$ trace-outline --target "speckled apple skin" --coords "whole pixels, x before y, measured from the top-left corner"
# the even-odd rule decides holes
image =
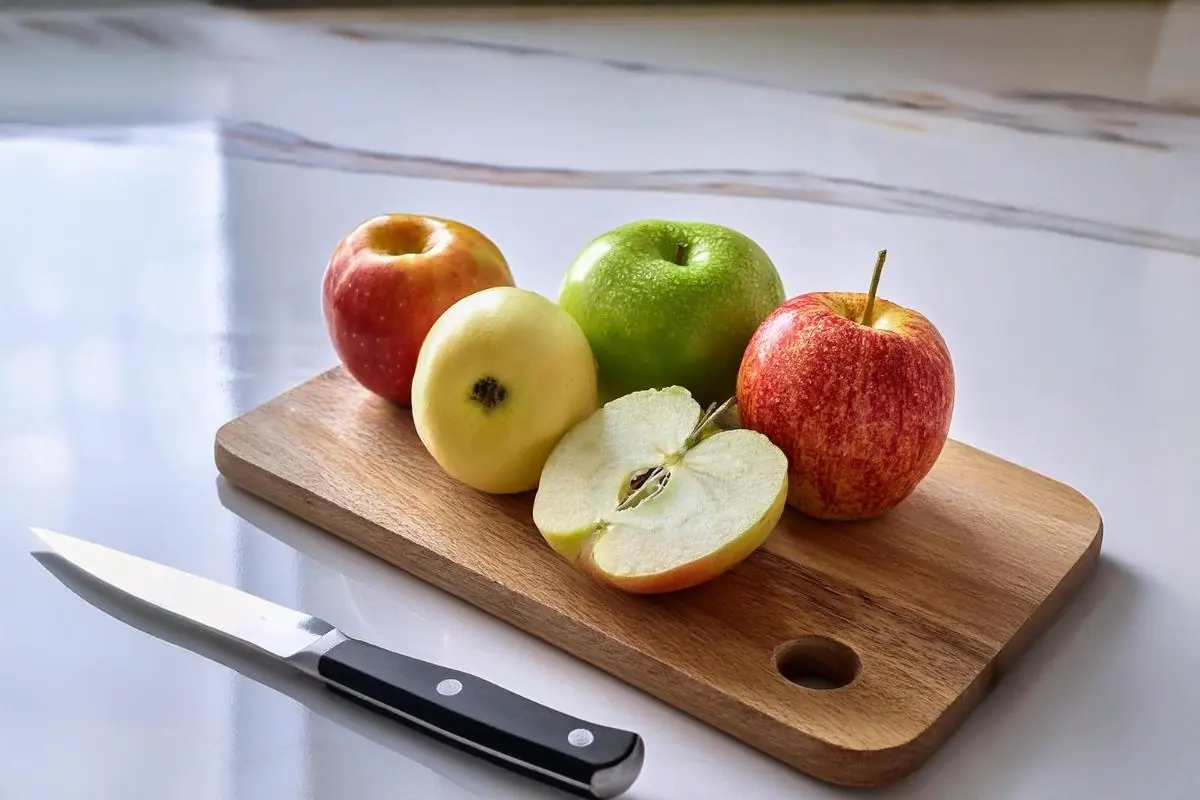
[[[739,232],[712,223],[642,220],[617,227],[593,240],[576,257],[561,286],[559,303],[574,317],[586,334],[598,364],[602,399],[609,400],[635,391],[679,385],[687,388],[702,406],[732,397],[744,347],[762,320],[786,299],[781,278],[767,254],[755,242]],[[690,245],[686,265],[680,266],[672,260],[679,242]]]
[[[892,509],[909,496],[934,465],[947,439],[955,400],[955,380],[951,356],[941,334],[925,316],[877,298],[874,328],[858,324],[866,301],[866,293],[809,293],[793,298],[774,311],[756,331],[745,352],[738,375],[737,398],[742,425],[762,433],[783,450],[789,461],[788,504],[804,513],[825,520],[867,519]]]
[[[504,256],[492,241],[477,230],[461,222],[429,216],[390,213],[366,220],[339,241],[326,267],[322,284],[322,309],[331,343],[348,373],[366,389],[398,405],[411,405],[413,377],[419,350],[433,324],[444,311],[461,298],[487,288],[515,283]]]

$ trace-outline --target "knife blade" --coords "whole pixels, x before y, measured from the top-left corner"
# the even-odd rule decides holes
[[[626,792],[639,775],[644,759],[644,742],[638,734],[584,720],[545,706],[472,674],[424,661],[349,636],[326,621],[223,584],[108,547],[41,528],[31,529],[62,560],[114,590],[240,646],[252,648],[323,682],[330,690],[372,710],[394,718],[437,739],[510,770],[577,795],[608,799]]]

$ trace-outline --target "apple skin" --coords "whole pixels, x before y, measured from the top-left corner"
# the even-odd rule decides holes
[[[550,452],[569,429],[595,411],[597,400],[596,368],[587,340],[572,318],[549,299],[533,291],[514,287],[490,287],[454,303],[434,324],[420,351],[413,383],[412,417],[417,434],[432,457],[449,476],[479,491],[492,494],[519,493],[535,489]]]
[[[413,375],[420,348],[432,325],[448,307],[469,294],[491,287],[515,285],[509,266],[496,245],[481,232],[463,223],[434,216],[396,213],[377,216],[363,222],[340,239],[327,265],[322,282],[322,310],[332,345],[348,373],[369,391],[399,405],[411,405]]]
[[[939,331],[921,314],[877,297],[871,326],[859,324],[867,299],[867,293],[826,292],[802,294],[786,302],[762,323],[746,349],[738,375],[737,398],[742,425],[768,436],[788,457],[788,505],[810,516],[825,520],[862,520],[887,512],[906,499],[936,463],[948,436],[955,398],[955,380],[951,356]]]
[[[632,594],[663,594],[695,587],[713,580],[737,566],[764,544],[780,520],[786,505],[787,483],[780,486],[779,496],[762,518],[741,536],[702,558],[654,575],[623,577],[609,575],[595,565],[591,552],[595,537],[585,542],[580,552],[577,563],[582,572],[598,583]]]
[[[576,256],[560,287],[559,304],[573,316],[587,335],[599,367],[602,401],[641,390],[676,385],[687,388],[702,406],[726,400],[734,391],[737,372],[745,346],[762,320],[786,299],[782,281],[770,258],[755,242],[737,231],[716,224],[649,219],[624,224],[595,238]],[[685,266],[675,262],[680,244],[686,245]]]

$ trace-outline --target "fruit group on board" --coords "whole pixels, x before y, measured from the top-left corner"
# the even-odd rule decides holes
[[[410,404],[413,374],[419,350],[434,321],[456,301],[483,288],[514,285],[514,280],[503,255],[491,240],[475,229],[458,221],[413,214],[387,214],[368,219],[341,239],[328,262],[322,282],[322,310],[332,344],[347,372],[366,389],[397,404]]]
[[[934,466],[948,437],[955,398],[955,368],[937,327],[918,312],[876,296],[886,253],[881,251],[868,292],[808,292],[788,300],[779,273],[761,246],[737,230],[713,223],[645,219],[618,226],[585,244],[559,286],[558,302],[517,286],[505,258],[490,239],[464,223],[428,215],[388,214],[368,219],[339,241],[322,280],[322,307],[331,340],[345,369],[367,390],[411,409],[415,432],[436,463],[452,478],[483,493],[506,494],[535,490],[532,520],[550,548],[601,584],[636,593],[667,592],[703,584],[737,565],[765,542],[788,505],[819,520],[859,520],[885,513],[908,497]]]
[[[764,435],[746,429],[718,430],[686,388],[672,387],[638,391],[609,402],[563,436],[546,463],[533,506],[533,521],[552,549],[600,582],[629,592],[652,593],[684,589],[714,578],[746,558],[765,541],[785,509],[787,458]]]
[[[514,287],[496,287],[476,292],[456,302],[434,323],[418,355],[413,383],[412,412],[416,432],[429,452],[448,474],[473,488],[490,493],[512,493],[535,489],[546,459],[565,432],[592,413],[597,405],[596,367],[587,340],[573,319],[552,301],[532,291]]]
[[[881,252],[869,293],[813,292],[793,298],[774,311],[756,331],[747,348],[738,374],[737,399],[742,425],[762,433],[783,450],[789,461],[789,504],[810,516],[828,520],[868,519],[889,510],[906,498],[933,467],[947,439],[955,397],[954,367],[946,345],[937,328],[920,313],[875,296],[885,254]]]
[[[747,342],[762,320],[785,299],[782,281],[770,258],[752,239],[730,228],[710,223],[643,220],[618,227],[595,238],[576,256],[560,288],[559,303],[577,320],[587,336],[598,361],[602,400],[607,400],[646,388],[686,387],[702,405],[723,401],[733,394],[737,372]]]

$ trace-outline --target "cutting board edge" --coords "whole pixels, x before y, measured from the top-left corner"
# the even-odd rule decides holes
[[[459,564],[434,556],[437,565],[423,564],[419,558],[408,561],[374,553],[382,561],[464,601],[498,619],[561,650],[672,707],[823,782],[849,787],[872,788],[887,785],[917,770],[951,732],[940,733],[941,719],[910,741],[881,751],[844,748],[805,732],[784,725],[732,699],[705,693],[708,711],[703,703],[689,702],[689,696],[708,692],[707,687],[671,669],[621,671],[621,666],[628,666],[630,654],[595,641],[593,632],[568,617],[555,616],[579,632],[564,637],[565,625],[556,627],[556,638],[542,632],[542,627],[521,622],[537,617],[533,610],[520,607],[534,604],[518,593],[505,590],[509,604],[480,590],[463,590],[464,580],[450,580],[446,568],[467,574],[471,571]],[[379,526],[344,508],[329,506],[335,515],[325,514],[320,504],[303,501],[310,491],[271,472],[236,453],[225,441],[227,434],[235,430],[238,418],[220,427],[213,450],[218,471],[230,484],[362,550],[362,545],[339,532],[342,522],[332,517],[342,513],[358,528]],[[664,677],[657,682],[645,678],[661,670]],[[385,529],[378,530],[381,535],[395,535]],[[973,703],[962,711],[965,718]],[[729,719],[743,720],[730,726]]]
[[[1097,523],[1095,532],[1087,547],[1070,569],[1066,572],[1037,609],[1005,644],[992,660],[990,668],[995,674],[992,680],[993,685],[1003,678],[1020,658],[1032,648],[1045,632],[1052,628],[1058,619],[1093,576],[1102,551],[1104,535],[1104,526],[1102,517],[1097,509],[1096,514]]]
[[[413,545],[411,559],[392,558],[370,551],[386,563],[448,593],[525,632],[596,667],[734,738],[742,741],[822,781],[847,787],[876,788],[896,783],[922,767],[992,691],[1005,673],[1053,624],[1091,574],[1099,556],[1104,526],[1098,508],[1076,488],[970,444],[953,440],[957,444],[1067,489],[1096,518],[1097,530],[1090,544],[1054,587],[1044,603],[982,669],[969,686],[913,739],[880,749],[843,748],[811,734],[781,725],[765,715],[746,721],[749,708],[734,701],[724,709],[688,702],[688,693],[707,690],[701,683],[681,681],[677,672],[657,682],[647,678],[648,670],[635,670],[632,677],[619,669],[630,657],[613,649],[620,644],[596,641],[597,632],[585,627],[565,638],[558,627],[555,639],[530,623],[532,609],[517,610],[503,598],[536,606],[518,593],[506,589],[505,598],[490,597],[480,587],[463,591],[463,582],[447,579],[445,567],[478,579],[470,569]],[[289,395],[319,381],[341,382],[352,380],[336,365],[288,389],[220,426],[214,439],[216,468],[232,485],[362,550],[364,546],[338,529],[347,522],[361,529],[367,526],[383,537],[396,534],[348,509],[332,505],[324,511],[313,492],[236,452],[237,432],[272,407],[286,404]]]

